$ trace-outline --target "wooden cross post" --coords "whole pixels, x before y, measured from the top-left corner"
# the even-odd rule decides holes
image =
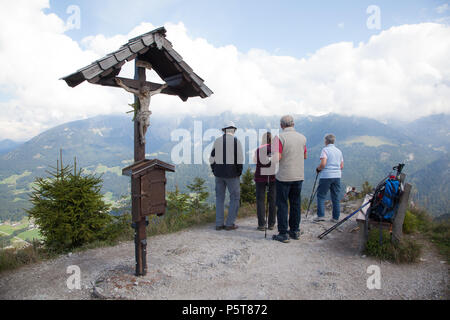
[[[402,240],[403,232],[403,225],[406,212],[408,206],[410,193],[412,188],[412,185],[408,183],[404,184],[404,189],[400,196],[397,213],[396,214],[393,222],[392,233],[392,238],[393,242],[398,243]],[[406,176],[403,172],[400,177],[401,184],[403,184],[406,178]]]
[[[132,217],[139,217],[139,221],[134,221],[135,235],[135,245],[136,267],[136,276],[142,276],[146,275],[147,269],[147,244],[146,227],[147,223],[145,217],[141,215],[141,190],[140,179],[136,177],[132,177],[131,191],[132,195]],[[145,143],[141,143],[139,128],[139,122],[135,118],[134,125],[134,163],[145,159]],[[137,67],[135,59],[135,74],[134,79],[139,81],[141,87],[145,83],[146,79],[145,68]],[[135,105],[139,103],[139,99],[135,94]]]
[[[135,106],[139,106],[139,113],[135,109],[134,134],[134,164],[142,169],[142,164],[146,162],[145,155],[145,132],[150,124],[149,120],[151,96],[161,93],[179,97],[183,101],[187,101],[191,97],[207,98],[214,93],[204,84],[204,80],[200,78],[173,48],[171,43],[165,39],[166,31],[163,27],[146,33],[132,39],[115,51],[83,68],[63,78],[70,87],[75,87],[85,81],[94,84],[113,87],[120,87],[135,95]],[[133,174],[132,169],[126,167],[121,173],[131,176],[131,186],[132,218],[135,236],[136,276],[144,276],[147,271],[146,250],[147,246],[146,237],[147,216],[152,214],[163,215],[165,211],[165,186],[159,185],[167,180],[148,181],[149,177],[143,178],[141,174]],[[118,77],[123,64],[135,60],[135,72],[134,79],[130,79]],[[166,83],[163,85],[146,81],[146,68],[153,69]],[[174,166],[157,161],[157,167],[152,167],[153,175],[161,175],[161,171],[175,172]],[[150,200],[155,200],[148,195],[152,194],[156,198],[155,203],[149,205]],[[144,203],[142,196],[146,197]],[[161,187],[153,187],[155,184]],[[158,199],[163,196],[163,200]]]

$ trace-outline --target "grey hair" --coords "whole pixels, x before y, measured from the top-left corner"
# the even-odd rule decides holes
[[[324,140],[325,138],[325,143],[328,144],[334,144],[336,139],[336,137],[332,134],[327,134],[326,136],[325,134]]]
[[[294,121],[293,117],[289,115],[284,115],[280,120],[280,124],[281,126],[286,128],[289,127],[293,127],[294,125]]]

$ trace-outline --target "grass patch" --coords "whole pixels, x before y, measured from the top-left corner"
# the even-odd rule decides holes
[[[27,247],[20,249],[14,249],[16,248],[0,250],[0,272],[15,269],[28,264],[34,263],[55,257],[56,257],[56,254],[51,252],[44,248],[42,246],[39,241],[33,241],[31,245]]]
[[[438,249],[440,254],[444,256],[448,263],[450,262],[450,220],[440,221],[434,221],[424,208],[416,207],[410,207],[406,212],[403,228],[404,236],[401,243],[397,245],[392,244],[390,240],[390,235],[387,231],[383,231],[383,241],[381,245],[379,243],[379,230],[375,229],[370,231],[366,249],[366,254],[375,257],[399,263],[408,263],[415,262],[420,257],[421,245],[412,239],[411,234],[420,234],[433,243]]]
[[[19,238],[28,241],[33,241],[34,239],[41,240],[42,238],[42,237],[38,229],[33,229],[21,233],[16,236]]]
[[[422,246],[412,239],[408,237],[404,237],[400,244],[394,244],[391,240],[391,236],[389,232],[384,229],[382,233],[382,241],[380,245],[380,231],[376,229],[369,230],[369,233],[365,253],[370,256],[398,263],[412,263],[417,262],[421,254]]]
[[[382,145],[397,146],[391,142],[383,137],[371,136],[357,136],[349,139],[343,142],[343,144],[350,145],[350,144],[361,143],[365,145],[365,146],[374,147],[378,147]]]
[[[7,234],[8,234],[8,235],[13,233],[15,229],[15,228],[9,225],[1,225],[0,228],[0,232]]]
[[[407,212],[408,213],[415,217],[416,220],[415,231],[424,235],[436,246],[442,256],[443,255],[447,262],[450,263],[450,220],[438,221],[433,220],[426,210],[422,208],[418,207],[410,207]]]
[[[450,261],[450,223],[448,220],[443,222],[437,223],[434,224],[427,233],[428,236],[431,240],[437,247],[440,252],[446,259],[448,264]]]

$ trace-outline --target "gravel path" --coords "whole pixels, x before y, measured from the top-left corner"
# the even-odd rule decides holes
[[[349,232],[356,227],[356,222],[351,220],[322,240],[316,238],[332,222],[313,223],[310,216],[307,221],[303,218],[301,227],[304,232],[300,240],[284,244],[270,239],[276,231],[269,231],[266,240],[263,232],[256,230],[256,217],[238,220],[239,229],[232,231],[216,231],[213,225],[203,226],[177,233],[149,238],[148,255],[149,268],[147,276],[140,278],[134,277],[134,242],[126,242],[114,247],[95,249],[24,267],[18,270],[0,274],[0,299],[94,299],[100,297],[116,299],[448,299],[448,266],[431,246],[426,248],[420,262],[412,265],[397,265],[357,255],[357,232]],[[69,265],[78,265],[81,271],[81,289],[68,290],[66,283],[69,275],[66,271]],[[366,269],[371,265],[378,265],[381,271],[381,289],[369,290],[366,285],[369,275]]]

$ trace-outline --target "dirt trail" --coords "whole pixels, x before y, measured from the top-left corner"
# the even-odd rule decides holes
[[[357,255],[357,232],[349,232],[357,226],[354,220],[347,222],[340,230],[336,230],[323,240],[318,240],[317,235],[333,224],[327,221],[320,224],[313,223],[310,216],[307,220],[303,218],[301,227],[304,232],[300,240],[284,244],[270,239],[276,231],[269,231],[266,240],[263,232],[256,230],[256,217],[238,220],[239,229],[234,231],[216,231],[212,224],[172,234],[149,238],[148,255],[149,268],[147,276],[140,278],[134,277],[134,242],[126,242],[114,247],[94,249],[0,274],[0,299],[92,299],[100,296],[117,299],[448,299],[448,266],[432,247],[426,248],[420,262],[412,265],[397,265]],[[81,290],[68,290],[66,282],[69,276],[66,272],[69,265],[78,265],[81,271]],[[369,275],[366,268],[371,265],[378,265],[381,270],[381,289],[369,290],[366,285]]]

